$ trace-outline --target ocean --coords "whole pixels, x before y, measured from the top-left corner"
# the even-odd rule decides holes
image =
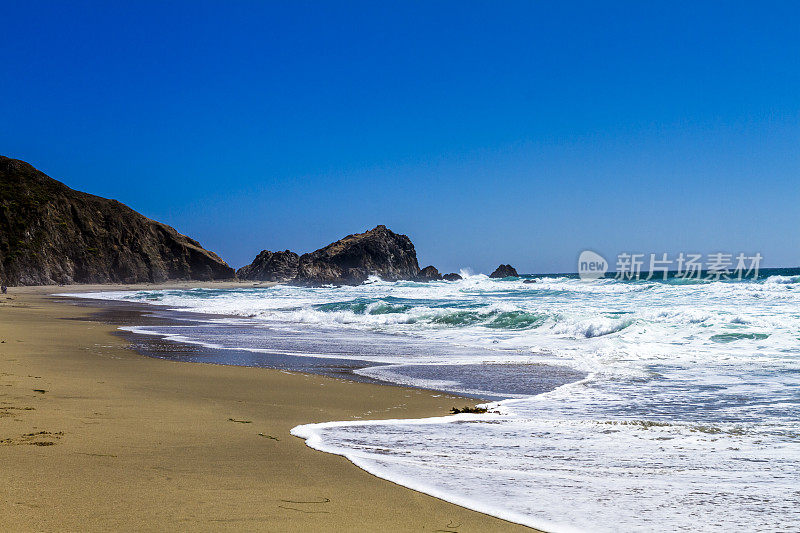
[[[800,531],[800,269],[763,270],[759,280],[737,281],[684,280],[620,281],[609,277],[583,282],[574,275],[525,276],[500,280],[465,273],[463,281],[426,283],[372,281],[357,287],[299,287],[283,285],[260,288],[160,290],[89,293],[70,296],[151,304],[187,320],[123,328],[129,332],[202,347],[191,360],[273,367],[275,358],[331,362],[344,376],[425,388],[487,399],[489,412],[416,420],[337,422],[300,426],[292,431],[315,449],[343,455],[372,474],[469,508],[549,531],[721,531],[725,530]]]

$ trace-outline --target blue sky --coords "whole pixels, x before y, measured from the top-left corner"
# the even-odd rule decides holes
[[[574,271],[578,252],[589,247],[610,257],[619,252],[761,252],[768,267],[800,265],[800,4],[789,2],[284,2],[16,3],[4,3],[0,51],[4,72],[0,86],[0,154],[23,159],[74,188],[118,200],[193,237],[237,267],[249,262],[262,248],[310,251],[347,234],[384,224],[413,238],[422,266],[432,263],[446,272],[466,267],[485,272],[506,261],[526,272]]]

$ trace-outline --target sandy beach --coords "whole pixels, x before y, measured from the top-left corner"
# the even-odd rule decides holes
[[[174,362],[144,357],[129,349],[123,339],[112,334],[115,327],[86,319],[94,309],[55,302],[48,294],[98,287],[66,287],[13,288],[0,298],[0,497],[0,529],[7,531],[98,530],[215,530],[305,531],[382,530],[415,531],[508,531],[529,529],[453,505],[372,476],[341,457],[314,451],[288,432],[294,425],[334,420],[423,417],[446,414],[452,406],[475,402],[414,389],[366,384],[268,369]],[[103,286],[106,290],[130,287]]]

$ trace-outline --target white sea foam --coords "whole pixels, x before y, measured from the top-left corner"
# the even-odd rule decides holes
[[[307,439],[310,446],[345,456],[372,473],[458,504],[546,530],[630,531],[747,529],[757,531],[800,530],[800,291],[797,276],[772,276],[757,282],[620,282],[608,279],[584,282],[568,277],[539,278],[536,283],[494,280],[462,271],[463,281],[427,283],[373,281],[360,287],[314,288],[280,286],[258,289],[115,292],[77,295],[168,306],[174,309],[240,317],[219,319],[286,332],[322,331],[333,338],[360,339],[357,334],[385,334],[418,342],[413,353],[388,348],[376,355],[331,353],[293,345],[282,352],[295,355],[350,357],[390,364],[358,370],[360,374],[397,383],[473,393],[502,392],[502,381],[467,387],[452,375],[404,373],[403,365],[436,364],[540,363],[560,364],[591,373],[585,380],[536,396],[510,399],[495,405],[503,414],[479,416],[463,415],[433,419],[321,424],[297,427],[292,433]],[[260,350],[235,339],[217,338],[191,327],[174,329],[172,339],[218,347]],[[454,346],[452,352],[440,349],[426,353],[424,342]],[[155,332],[145,326],[134,331]]]
[[[800,282],[800,276],[790,276],[774,275],[768,277],[765,282],[767,284],[791,284]]]

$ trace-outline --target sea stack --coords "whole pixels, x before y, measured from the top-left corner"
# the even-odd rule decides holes
[[[509,264],[500,264],[490,276],[490,278],[499,278],[514,277],[518,277],[518,274],[514,267]]]
[[[442,277],[438,270],[434,266],[430,265],[420,270],[419,274],[416,276],[415,280],[418,281],[428,282],[429,281],[437,281],[442,279]]]
[[[46,175],[23,161],[0,156],[0,280],[9,285],[39,285],[85,283],[126,283],[159,282],[171,280],[216,280],[234,278],[234,271],[216,254],[203,248],[197,241],[179,233],[171,227],[145,217],[120,202],[77,191]]]
[[[328,284],[351,285],[360,284],[373,275],[388,281],[416,279],[420,272],[413,243],[406,235],[396,234],[383,225],[379,225],[364,233],[349,235],[316,251],[299,256],[295,266],[291,258],[297,255],[290,251],[280,252],[281,258],[276,260],[274,252],[262,251],[252,264],[239,270],[240,277],[244,279],[259,279],[275,281],[288,281],[296,284],[313,285]]]
[[[296,276],[299,263],[299,255],[288,250],[275,252],[264,250],[257,255],[257,256],[251,264],[241,268],[237,272],[237,278],[244,280],[280,282],[285,282],[293,280]]]

